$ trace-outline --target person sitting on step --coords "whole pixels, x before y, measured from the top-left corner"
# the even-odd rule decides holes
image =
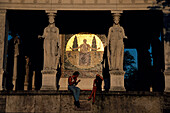
[[[93,100],[92,104],[94,104],[95,100],[96,91],[101,91],[102,88],[101,87],[103,79],[103,77],[98,74],[97,73],[95,80],[94,78],[93,87],[91,94],[88,98],[88,100],[92,100],[91,99],[93,95]]]
[[[69,76],[68,81],[68,89],[72,91],[73,93],[73,94],[75,101],[74,103],[76,107],[77,105],[78,109],[80,107],[79,98],[80,92],[80,88],[75,86],[81,81],[79,79],[77,82],[77,77],[78,77],[80,73],[77,71],[75,71],[72,76]]]

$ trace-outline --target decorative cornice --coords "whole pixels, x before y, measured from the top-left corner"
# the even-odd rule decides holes
[[[42,70],[42,72],[41,70],[42,74],[56,74],[58,72],[55,70]]]
[[[112,70],[108,72],[112,75],[124,75],[125,73],[125,71],[121,70]]]
[[[123,13],[123,10],[111,10],[111,13],[114,14],[119,14]]]
[[[47,10],[44,12],[49,13],[57,13],[57,10]]]
[[[85,1],[87,0],[77,1],[71,0],[67,0],[67,2],[63,0],[53,1],[51,4],[51,0],[38,1],[34,1],[30,2],[24,0],[18,1],[19,0],[14,0],[11,2],[7,1],[5,2],[1,2],[0,0],[0,9],[10,9],[27,10],[63,10],[114,10],[118,11],[125,10],[150,10],[149,6],[150,7],[154,5],[152,3],[151,1],[153,0],[148,0],[148,2],[145,2],[145,0],[139,2],[139,0],[138,1],[132,0],[127,1],[129,2],[124,2],[124,0],[122,2],[117,0],[104,0],[106,1],[99,0],[95,0],[91,2]]]
[[[0,9],[0,14],[6,14],[6,9]]]

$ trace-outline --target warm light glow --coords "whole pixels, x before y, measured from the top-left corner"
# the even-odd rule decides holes
[[[66,51],[73,51],[69,48],[71,47],[72,49],[73,43],[75,36],[77,36],[77,42],[79,47],[82,43],[83,45],[83,40],[86,39],[87,41],[87,45],[88,43],[91,47],[92,45],[92,41],[94,36],[95,36],[97,48],[101,48],[96,51],[104,51],[104,47],[102,42],[98,36],[94,34],[76,34],[72,36],[69,40],[66,47]],[[77,50],[80,51],[80,49]]]

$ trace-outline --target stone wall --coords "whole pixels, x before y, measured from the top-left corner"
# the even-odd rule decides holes
[[[81,91],[80,101],[81,107],[77,109],[74,105],[74,100],[71,92],[67,91],[38,91],[32,92],[28,91],[30,92],[1,92],[0,95],[0,111],[8,113],[15,112],[13,113],[20,112],[39,113],[43,112],[44,113],[169,113],[170,111],[170,93],[166,93],[162,94],[160,93],[138,92],[107,92],[109,93],[103,92],[98,92],[96,96],[96,100],[94,105],[93,106],[91,101],[87,101],[88,96],[90,95],[90,91]]]

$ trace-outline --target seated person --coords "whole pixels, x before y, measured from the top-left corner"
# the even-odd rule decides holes
[[[74,103],[76,107],[77,105],[78,109],[80,107],[79,98],[80,92],[80,88],[76,87],[76,86],[80,81],[79,79],[77,82],[77,77],[78,77],[80,73],[77,71],[75,71],[72,76],[69,76],[68,81],[68,89],[72,91],[73,93],[73,94],[75,101]]]
[[[103,77],[98,74],[97,73],[96,78],[95,80],[94,78],[93,87],[91,94],[88,98],[88,100],[92,100],[91,99],[93,95],[93,100],[92,104],[94,104],[95,100],[96,91],[101,91],[101,87],[103,79]]]

